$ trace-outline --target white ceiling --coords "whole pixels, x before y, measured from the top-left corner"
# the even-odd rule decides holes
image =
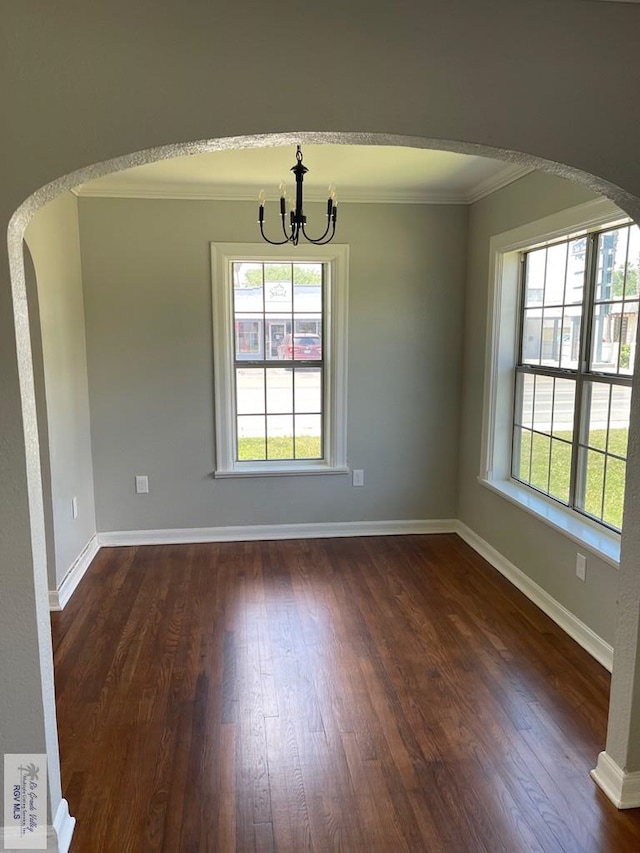
[[[303,146],[304,163],[309,170],[304,183],[306,200],[326,199],[329,184],[336,185],[339,201],[366,202],[442,203],[471,203],[527,173],[530,169],[486,158],[443,151],[385,146],[322,145],[310,144]],[[80,196],[148,197],[257,200],[258,192],[264,188],[268,200],[277,200],[280,180],[287,184],[289,194],[293,193],[295,179],[289,170],[295,164],[295,146],[218,151],[175,158],[129,169],[80,185],[75,191]]]

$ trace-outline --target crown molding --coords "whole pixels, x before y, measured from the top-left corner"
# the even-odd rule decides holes
[[[534,171],[532,167],[515,164],[507,164],[500,172],[481,182],[469,193],[466,203],[471,204],[480,200],[516,181],[522,177]]]
[[[144,183],[124,182],[118,183],[117,176],[109,185],[89,184],[78,185],[70,191],[78,197],[101,198],[158,199],[220,201],[257,201],[256,191],[238,185],[195,185],[191,183],[165,182]],[[400,191],[389,191],[358,189],[351,191],[347,189],[341,191],[339,201],[353,203],[430,204],[457,205],[473,203],[508,185],[533,170],[529,167],[507,164],[498,173],[476,185],[469,193],[458,192]],[[326,202],[326,195],[310,189],[305,191],[306,200],[310,202]]]
[[[257,202],[257,194],[239,186],[220,187],[215,185],[195,187],[191,184],[181,184],[173,182],[146,184],[127,183],[119,185],[115,182],[109,186],[96,186],[82,185],[71,190],[77,197],[188,200],[219,201],[246,201]],[[449,192],[388,192],[359,190],[355,191],[341,190],[339,202],[358,203],[440,204],[468,204],[470,199],[465,194]],[[305,200],[312,203],[316,202],[321,203],[326,202],[326,196],[311,189],[305,189]],[[276,196],[266,201],[278,202]]]

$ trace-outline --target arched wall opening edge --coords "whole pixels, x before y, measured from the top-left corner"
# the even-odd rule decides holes
[[[466,142],[397,135],[309,131],[233,137],[177,143],[140,151],[88,166],[58,178],[35,191],[14,213],[9,223],[7,236],[25,447],[28,497],[43,698],[49,768],[51,805],[54,813],[61,800],[61,791],[53,681],[53,665],[48,608],[45,529],[31,342],[27,304],[23,243],[26,227],[39,209],[58,196],[87,181],[126,169],[176,157],[217,151],[279,146],[300,143],[389,146],[442,150],[497,159],[528,167],[581,183],[594,192],[609,198],[635,220],[640,221],[640,199],[611,183],[574,167],[543,159],[531,154]]]

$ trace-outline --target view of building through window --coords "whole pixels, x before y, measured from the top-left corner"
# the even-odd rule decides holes
[[[323,263],[301,263],[234,261],[232,265],[233,299],[236,453],[236,461],[321,459],[323,455],[324,317]]]
[[[615,529],[621,529],[622,521],[631,389],[638,322],[638,278],[640,267],[640,231],[636,225],[623,225],[525,252],[521,308],[521,334],[516,379],[512,468],[514,478]]]

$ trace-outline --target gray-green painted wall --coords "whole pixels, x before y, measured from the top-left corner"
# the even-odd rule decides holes
[[[459,206],[341,204],[339,238],[350,246],[348,403],[348,464],[365,470],[365,488],[352,488],[348,475],[213,480],[214,448],[210,241],[256,241],[256,209],[253,203],[162,200],[80,199],[79,210],[87,327],[88,359],[98,530],[109,531],[340,521],[453,518],[456,510],[458,436],[467,207]],[[134,474],[149,475],[150,495],[134,494]],[[310,210],[309,222],[322,221],[324,206]]]
[[[613,644],[617,587],[617,571],[555,530],[478,483],[480,464],[489,274],[489,243],[492,236],[590,200],[595,197],[580,185],[536,172],[471,206],[469,222],[468,269],[465,304],[463,388],[459,462],[460,467],[458,517],[606,641]],[[579,549],[588,555],[587,580],[584,584],[575,575],[576,553]]]
[[[78,225],[77,198],[68,192],[42,208],[29,225],[25,236],[36,271],[46,405],[47,433],[40,437],[41,444],[47,441],[51,472],[44,485],[51,489],[45,500],[52,508],[54,565],[48,565],[50,589],[57,588],[88,541],[96,533],[87,375],[83,294]],[[78,519],[72,517],[72,497],[78,500]],[[47,552],[51,560],[51,542]]]

